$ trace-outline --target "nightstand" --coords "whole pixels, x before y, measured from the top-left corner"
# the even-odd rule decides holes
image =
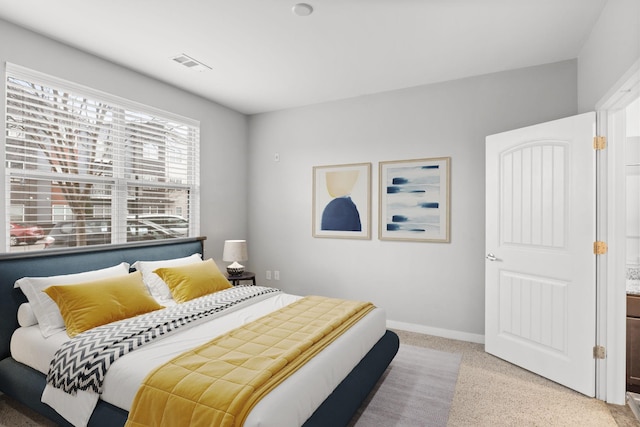
[[[230,275],[226,272],[225,274],[230,283],[234,286],[235,286],[239,285],[240,281],[246,281],[250,280],[252,281],[252,285],[255,286],[256,285],[255,274],[256,273],[245,271],[244,272],[238,275]]]

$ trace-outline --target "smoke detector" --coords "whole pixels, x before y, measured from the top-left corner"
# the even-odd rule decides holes
[[[211,70],[212,68],[201,62],[183,53],[170,58],[174,61],[182,65],[187,68],[197,71],[202,71]]]

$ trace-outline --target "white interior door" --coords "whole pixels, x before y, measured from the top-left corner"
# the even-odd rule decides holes
[[[593,356],[596,326],[596,260],[593,247],[596,233],[595,154],[593,139],[595,128],[595,112],[575,116],[490,136],[486,140],[486,252],[485,348],[487,352],[589,396],[595,395],[595,360]]]

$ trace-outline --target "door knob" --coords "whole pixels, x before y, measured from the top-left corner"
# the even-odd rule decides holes
[[[493,253],[489,253],[486,255],[486,259],[490,261],[497,261],[498,259]]]

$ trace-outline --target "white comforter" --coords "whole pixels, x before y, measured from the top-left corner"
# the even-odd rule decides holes
[[[48,404],[75,426],[85,426],[99,397],[105,401],[128,411],[141,382],[151,370],[189,349],[204,343],[214,337],[292,303],[301,297],[287,294],[276,294],[271,297],[212,320],[204,320],[136,350],[119,359],[112,365],[105,378],[102,396],[89,391],[79,393],[75,396],[71,396],[57,389],[48,386],[43,394],[42,401]],[[370,313],[262,400],[253,410],[245,422],[245,426],[275,427],[300,426],[352,369],[385,332],[385,312],[378,307]],[[65,331],[44,339],[36,325],[16,330],[12,338],[11,349],[13,358],[46,374],[51,360],[62,343],[69,339]]]

